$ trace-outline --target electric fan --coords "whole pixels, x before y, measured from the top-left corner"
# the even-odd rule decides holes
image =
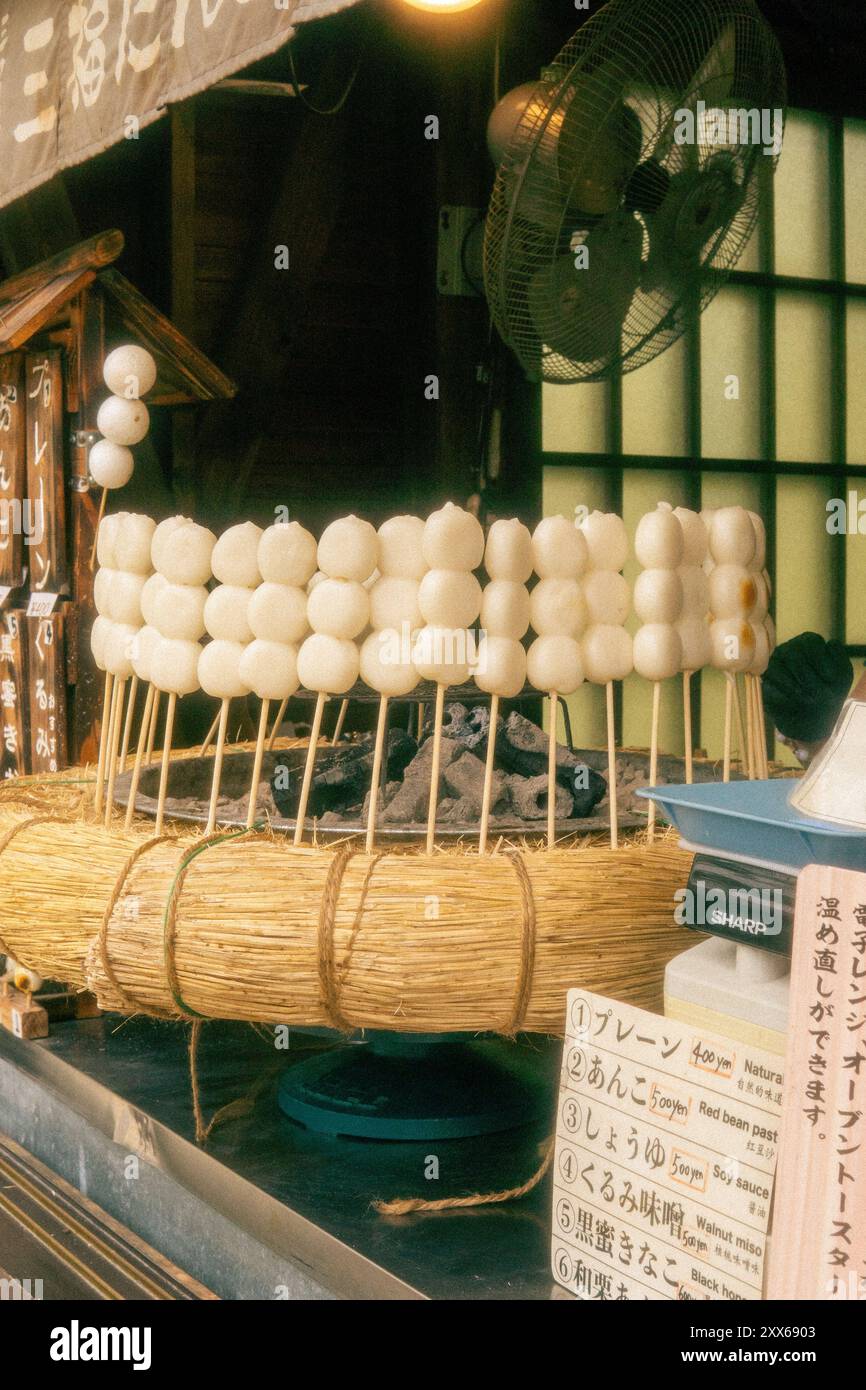
[[[773,171],[781,148],[786,92],[785,70],[777,42],[752,0],[611,0],[575,34],[534,88],[523,88],[503,99],[499,128],[520,111],[501,158],[485,226],[483,278],[493,320],[531,378],[561,383],[602,379],[615,370],[630,371],[648,362],[676,341],[692,316],[706,307],[743,251],[757,220],[761,165]]]

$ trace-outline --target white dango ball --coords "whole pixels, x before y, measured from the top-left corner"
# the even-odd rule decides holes
[[[93,444],[88,456],[88,470],[93,481],[99,486],[106,489],[117,489],[126,485],[132,477],[134,469],[134,457],[130,449],[124,445],[104,438]]]
[[[156,619],[156,601],[168,582],[160,572],[156,571],[146,579],[141,595],[141,607],[144,624],[159,628],[159,624]]]
[[[240,659],[238,670],[239,678],[260,700],[282,700],[290,698],[299,687],[297,663],[297,650],[293,645],[259,639],[255,639],[246,646]]]
[[[253,641],[253,634],[248,619],[249,605],[255,591],[250,588],[222,583],[208,594],[203,609],[205,628],[212,638],[241,644]]]
[[[774,651],[777,645],[777,637],[775,623],[769,612],[764,619],[763,624],[768,640],[771,652]]]
[[[231,527],[222,534],[214,545],[211,557],[211,566],[214,577],[223,585],[250,588],[256,587],[261,581],[258,559],[258,547],[263,534],[261,528],[251,522],[245,522]]]
[[[423,619],[419,605],[419,583],[417,579],[389,574],[382,574],[370,590],[370,609],[369,620],[373,630],[400,629],[405,622],[411,631],[423,625]]]
[[[618,572],[623,569],[628,559],[629,547],[628,533],[623,519],[615,513],[604,513],[600,511],[594,511],[581,522],[580,529],[586,540],[590,567],[595,570]]]
[[[203,585],[212,577],[211,560],[217,539],[210,530],[188,520],[184,525],[171,530],[156,548],[156,541],[153,548],[155,562],[158,549],[159,561],[157,567],[171,583],[190,585]]]
[[[378,528],[379,559],[378,565],[382,575],[407,579],[421,580],[428,567],[423,552],[425,524],[421,518],[413,515],[399,515],[388,519]]]
[[[770,595],[768,583],[763,572],[753,571],[750,576],[755,586],[755,602],[749,616],[754,623],[763,622],[768,612]]]
[[[105,649],[109,631],[111,626],[110,619],[106,616],[100,615],[95,618],[92,626],[90,640],[91,651],[97,668],[102,671],[106,671]]]
[[[522,584],[526,583],[533,571],[533,554],[531,533],[523,523],[515,519],[498,519],[491,525],[487,537],[484,559],[485,568],[491,580],[507,580]]]
[[[162,586],[156,593],[152,604],[147,605],[151,615],[150,622],[164,637],[194,642],[198,642],[206,631],[205,608],[209,593],[204,586],[176,585],[163,580]],[[144,603],[142,604],[143,615],[148,622],[148,615],[144,613]]]
[[[323,532],[318,543],[317,556],[319,568],[327,577],[350,580],[363,584],[377,566],[379,545],[377,533],[371,523],[351,515],[332,522]]]
[[[147,576],[151,573],[152,567],[151,557],[152,541],[156,527],[155,521],[147,515],[131,513],[125,513],[122,517],[117,531],[116,554],[119,569]]]
[[[100,522],[97,534],[97,559],[100,567],[108,569],[115,569],[119,568],[117,557],[117,543],[121,522],[128,513],[120,512],[104,516]]]
[[[382,576],[380,569],[377,566],[373,571],[369,577],[363,582],[363,587],[370,592],[375,585]]]
[[[731,618],[748,616],[754,608],[758,597],[756,578],[761,577],[752,574],[741,564],[721,563],[716,565],[709,578],[709,608],[714,618]]]
[[[698,564],[683,564],[677,571],[683,590],[683,600],[682,611],[684,616],[705,616],[709,608],[709,579],[702,566]]]
[[[677,569],[651,568],[642,571],[635,580],[633,600],[635,612],[642,624],[672,624],[680,617],[683,607],[683,586]]]
[[[151,563],[156,571],[161,572],[163,549],[168,539],[174,532],[187,525],[193,524],[190,518],[179,516],[174,516],[165,519],[157,524],[151,542]]]
[[[158,690],[183,697],[200,689],[198,675],[198,660],[203,649],[197,642],[162,637],[154,647],[151,656],[151,682]]]
[[[770,659],[771,649],[768,631],[763,622],[752,623],[755,640],[755,651],[748,671],[754,675],[762,675],[766,672]]]
[[[605,685],[612,681],[623,680],[633,671],[633,644],[631,636],[622,625],[598,623],[589,627],[583,637],[581,647],[586,679],[594,684]]]
[[[103,378],[109,389],[117,396],[137,399],[150,391],[156,382],[157,372],[156,362],[151,353],[141,346],[133,344],[126,344],[113,349],[107,356],[103,365]]]
[[[109,593],[109,615],[115,623],[136,627],[141,625],[143,621],[141,605],[141,597],[146,580],[143,575],[117,571],[114,573]]]
[[[497,579],[492,581],[483,589],[480,616],[480,627],[489,634],[520,641],[530,626],[530,595],[524,584],[505,579]]]
[[[298,586],[264,581],[251,595],[247,612],[247,620],[255,639],[270,642],[297,644],[307,635],[309,628],[307,617],[307,595],[304,589]]]
[[[326,577],[309,595],[307,603],[307,620],[313,631],[338,638],[350,640],[358,636],[370,621],[370,599],[368,591],[358,581]]]
[[[682,529],[684,546],[682,563],[687,566],[701,566],[706,558],[708,549],[708,536],[707,527],[702,515],[682,506],[674,508],[674,515],[678,520]]]
[[[699,671],[710,664],[712,653],[709,624],[706,617],[694,616],[686,616],[677,621],[676,628],[682,644],[681,667],[682,671]]]
[[[732,672],[741,672],[748,671],[754,659],[756,650],[756,629],[745,618],[730,617],[716,619],[710,627],[712,665],[717,669]]]
[[[575,579],[551,577],[540,580],[530,594],[530,625],[539,636],[560,635],[575,638],[581,635],[587,625],[588,610],[581,586]]]
[[[258,568],[264,582],[301,587],[307,584],[317,568],[317,545],[314,535],[296,521],[285,523],[276,523],[263,531],[258,544],[257,557]]]
[[[427,625],[415,635],[412,651],[413,662],[420,678],[446,686],[462,685],[470,679],[470,664],[468,658],[470,650],[471,634],[464,630],[458,630],[450,626]]]
[[[513,699],[522,691],[526,683],[527,661],[526,651],[519,641],[486,633],[479,642],[476,664],[473,673],[476,684],[480,690],[504,699]]]
[[[577,690],[584,680],[584,667],[579,643],[572,637],[559,634],[538,636],[527,651],[527,675],[530,682],[536,689],[548,693],[554,692],[560,695],[568,695]]]
[[[484,553],[485,542],[483,529],[476,516],[448,501],[440,510],[431,514],[425,522],[422,545],[422,553],[428,567],[432,569],[446,569],[472,571],[480,566]]]
[[[406,655],[392,631],[371,631],[361,646],[359,655],[360,677],[364,684],[386,697],[393,698],[406,696],[414,690],[420,678],[413,661],[403,659]]]
[[[752,570],[763,571],[766,565],[767,543],[765,524],[761,516],[754,512],[748,511],[748,515],[750,519],[755,533],[756,549],[749,566]]]
[[[107,618],[111,618],[111,592],[117,571],[113,569],[101,568],[96,571],[93,584],[93,601],[97,614]]]
[[[682,668],[682,642],[677,629],[671,624],[651,623],[639,628],[633,639],[633,651],[634,669],[640,676],[652,681],[662,681],[679,673]]]
[[[635,554],[642,567],[647,570],[664,569],[675,569],[683,562],[684,548],[684,538],[682,526],[673,511],[661,506],[640,518],[635,535]]]
[[[240,674],[240,664],[245,648],[241,643],[217,638],[202,648],[198,660],[198,681],[205,693],[221,700],[241,697],[250,693],[250,688],[243,680]]]
[[[541,579],[550,578],[578,579],[587,567],[589,554],[587,542],[582,532],[573,521],[561,515],[543,518],[537,525],[532,537],[533,561],[535,570]]]
[[[359,679],[359,651],[354,642],[322,633],[312,633],[301,645],[298,655],[298,673],[301,684],[308,690],[335,695],[345,694]]]
[[[132,663],[134,672],[140,681],[147,683],[151,681],[151,676],[153,655],[156,647],[162,639],[160,633],[153,627],[148,624],[139,629],[133,643]]]
[[[460,569],[430,569],[419,582],[418,603],[424,621],[427,625],[460,628],[468,628],[477,618],[481,609],[482,591],[479,582],[471,572]]]
[[[615,626],[624,624],[628,616],[631,602],[631,593],[629,585],[623,575],[611,569],[598,568],[590,571],[582,580],[583,594],[586,602],[589,624],[594,625]]]
[[[143,440],[149,428],[149,412],[142,401],[135,399],[128,399],[118,395],[110,395],[101,405],[97,413],[97,428],[104,438],[117,445],[128,446],[137,444]]]
[[[717,565],[734,564],[748,567],[754,559],[757,547],[757,539],[754,526],[748,512],[739,505],[718,509],[713,516],[710,534],[710,554]]]
[[[112,622],[106,636],[104,652],[105,665],[108,672],[118,679],[129,679],[133,674],[132,658],[135,640],[139,629],[133,625]]]

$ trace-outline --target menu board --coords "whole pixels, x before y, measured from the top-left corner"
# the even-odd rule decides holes
[[[585,991],[573,990],[568,993],[567,1024],[558,1108],[554,1177],[552,1267],[555,1280],[583,1300],[760,1300],[780,1123],[783,1081],[780,1059],[772,1053],[703,1033],[694,1027]]]
[[[25,774],[27,770],[28,729],[26,719],[27,705],[26,652],[23,627],[23,614],[12,609],[0,613],[0,778],[6,779]]]
[[[31,592],[59,593],[68,589],[63,438],[63,390],[62,357],[59,350],[53,349],[42,353],[25,355],[25,383],[27,442],[27,488],[30,510],[34,520],[34,533],[29,539],[28,556]]]
[[[64,614],[62,609],[48,617],[25,617],[28,634],[28,663],[30,742],[30,769],[32,773],[55,772],[66,763],[66,678],[64,652]]]
[[[0,355],[0,588],[17,589],[23,584],[26,564],[24,557],[25,531],[28,543],[36,528],[26,497],[25,411],[23,392],[23,353],[7,353]]]

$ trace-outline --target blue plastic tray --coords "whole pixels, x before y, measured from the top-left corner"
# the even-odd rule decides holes
[[[787,804],[793,781],[786,779],[762,781],[663,786],[638,790],[639,796],[655,799],[663,813],[689,844],[721,853],[726,852],[798,870],[813,862],[842,868],[866,871],[866,834],[805,817]]]

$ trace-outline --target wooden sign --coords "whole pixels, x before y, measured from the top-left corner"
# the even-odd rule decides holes
[[[23,384],[24,356],[19,351],[0,355],[0,587],[18,588],[24,583],[25,557],[25,530],[29,540],[32,535],[32,522],[26,497],[26,432]]]
[[[27,630],[30,737],[30,771],[34,774],[56,771],[66,765],[66,676],[64,646],[64,612],[60,610],[46,618],[25,618]]]
[[[32,592],[60,592],[68,589],[63,434],[64,408],[61,351],[52,349],[42,353],[28,353],[25,357],[25,372],[27,487],[31,513],[39,532],[31,538],[29,552],[30,588]]]
[[[555,1280],[584,1300],[759,1300],[761,1296],[783,1085],[778,1056],[585,991],[569,991],[554,1169],[552,1267]]]
[[[0,613],[0,778],[6,779],[25,774],[28,770],[28,743],[26,653],[22,613],[13,610]]]
[[[800,873],[796,906],[784,1106],[774,1212],[774,1231],[768,1297],[777,1300],[861,1300],[866,1298],[866,1147],[863,1116],[866,1111],[866,875],[813,864]]]

